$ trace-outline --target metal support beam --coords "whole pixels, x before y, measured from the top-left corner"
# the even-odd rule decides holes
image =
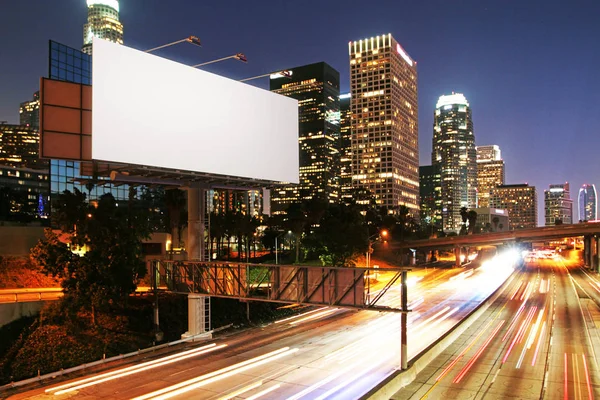
[[[208,261],[203,259],[205,252],[204,228],[205,224],[204,208],[205,206],[205,189],[198,187],[187,187],[188,199],[188,238],[186,246],[188,255],[188,260],[201,261]]]

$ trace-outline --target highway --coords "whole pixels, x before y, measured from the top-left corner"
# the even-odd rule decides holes
[[[358,398],[394,371],[400,363],[400,314],[353,311],[331,308],[319,308],[309,312],[262,327],[223,337],[195,348],[155,360],[148,359],[107,372],[54,385],[42,389],[16,395],[11,398],[32,398],[40,395],[61,398],[80,397],[90,399],[158,399],[175,398],[214,399],[242,398],[251,399],[293,399]],[[419,270],[409,274],[409,307],[413,310],[408,319],[409,359],[416,355],[458,322],[507,279],[513,271],[508,260],[503,260],[495,268],[435,269]],[[388,305],[400,305],[400,288],[395,288],[384,297]],[[383,271],[379,277],[380,285],[389,278]]]
[[[575,261],[558,258],[535,259],[529,258],[523,269],[516,272],[511,283],[483,316],[450,347],[424,370],[413,383],[396,394],[392,399],[504,399],[508,398],[529,399],[591,399],[600,397],[600,382],[594,349],[590,343],[575,283],[570,274],[583,274]]]

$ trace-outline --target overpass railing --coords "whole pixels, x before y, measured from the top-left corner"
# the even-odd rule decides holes
[[[383,300],[388,290],[397,283],[405,283],[400,287],[405,291],[408,268],[393,268],[379,269],[359,267],[344,267],[293,265],[259,264],[227,262],[206,262],[159,260],[152,260],[154,284],[166,287],[168,291],[179,293],[199,293],[217,297],[233,298],[237,299],[313,305],[321,305],[381,311],[408,312],[406,307],[396,308],[385,305]],[[388,273],[385,281],[374,283],[369,274],[379,273],[380,276],[384,271]]]

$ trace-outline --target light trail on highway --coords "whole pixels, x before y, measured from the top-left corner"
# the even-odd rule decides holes
[[[595,359],[592,347],[587,339],[587,331],[571,271],[581,272],[576,261],[557,257],[541,259],[528,258],[525,267],[515,273],[513,280],[474,327],[463,334],[464,344],[457,347],[452,357],[441,357],[433,363],[440,367],[432,376],[413,386],[397,393],[392,399],[436,399],[451,396],[455,398],[480,398],[559,399],[593,399],[600,396],[594,383],[599,382],[596,367],[590,367],[588,360]]]
[[[144,363],[79,380],[48,389],[48,393],[68,393],[74,396],[149,399],[186,398],[213,399],[242,397],[247,398],[274,399],[287,398],[293,399],[358,398],[395,371],[400,364],[400,314],[380,313],[323,307],[278,321],[267,326],[232,335],[214,342],[209,352],[196,354],[191,351]],[[467,315],[483,300],[496,290],[512,273],[511,260],[503,259],[494,267],[416,270],[410,274],[409,305],[412,311],[408,316],[409,360],[420,353]],[[400,307],[401,291],[399,285],[390,290],[381,300],[385,305]],[[383,287],[392,274],[381,270],[376,287]],[[161,365],[150,374],[135,373],[141,364],[144,368]],[[279,351],[275,356],[264,356]]]

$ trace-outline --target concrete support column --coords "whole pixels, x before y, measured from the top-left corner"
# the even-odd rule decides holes
[[[591,248],[591,236],[587,235],[589,236],[584,236],[583,245],[584,245],[583,254],[584,264],[586,268],[591,268],[592,263],[591,260],[592,249]]]
[[[455,267],[459,267],[461,266],[461,262],[460,258],[461,254],[461,247],[455,247],[454,251],[455,257]]]
[[[188,331],[182,335],[182,339],[192,337],[196,337],[196,340],[206,340],[212,338],[212,334],[207,331],[210,327],[210,298],[204,294],[190,293],[188,296]]]
[[[593,269],[596,273],[600,273],[600,237],[594,237],[595,246],[596,250],[594,258]]]
[[[205,189],[198,187],[191,187],[187,189],[188,197],[188,241],[187,246],[188,260],[200,261],[204,261],[205,245],[204,231],[205,194]]]

